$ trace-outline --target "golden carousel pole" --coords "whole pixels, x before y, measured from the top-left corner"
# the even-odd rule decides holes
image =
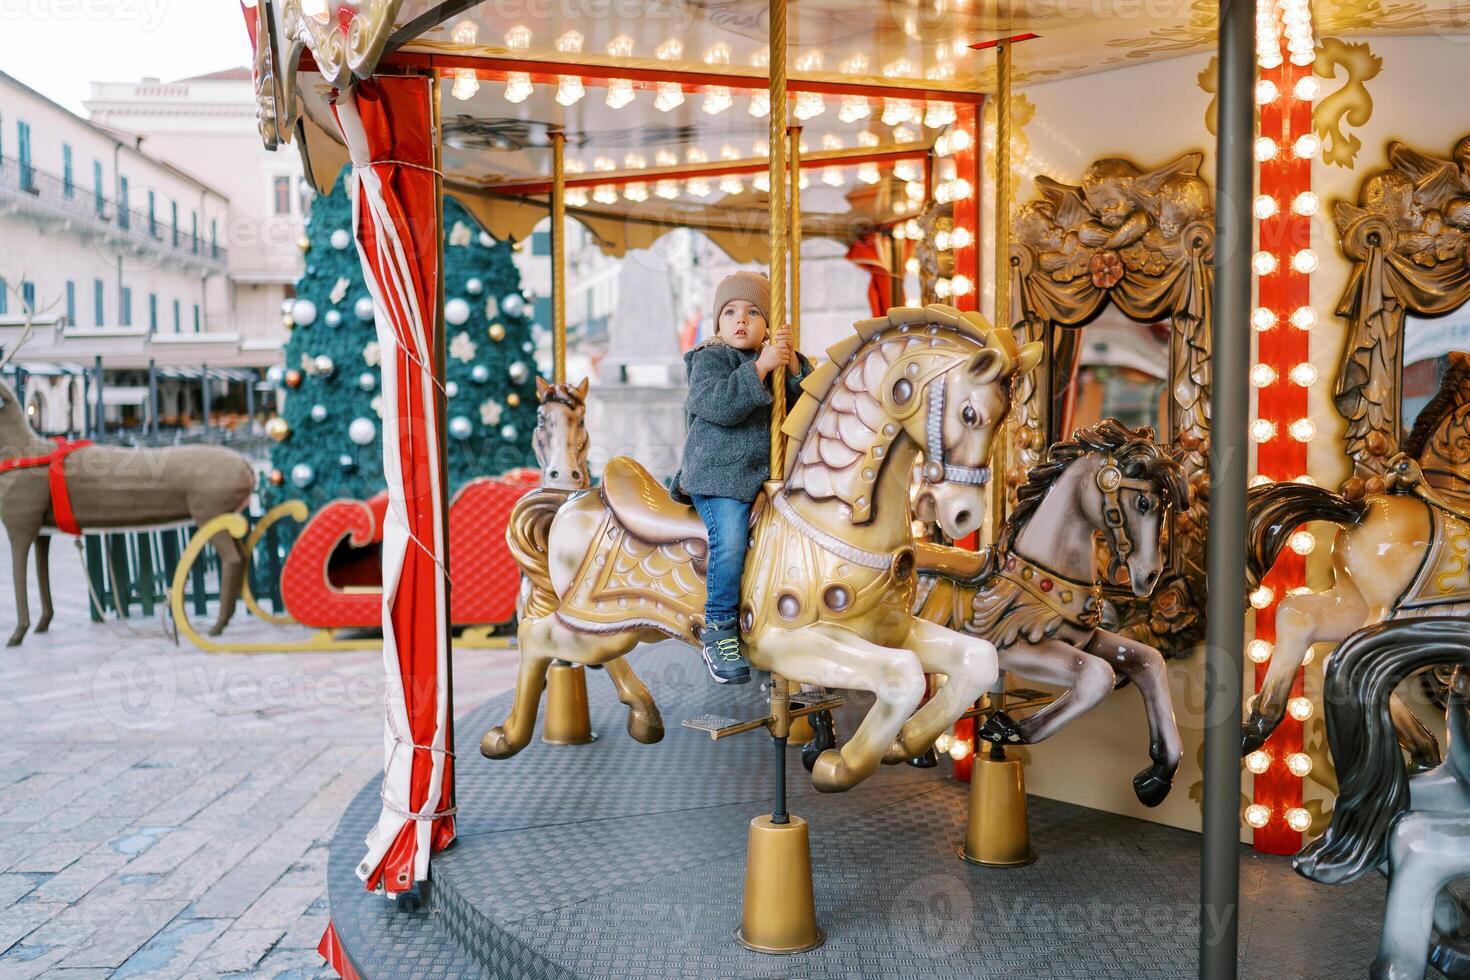
[[[770,728],[775,756],[774,805],[771,813],[752,818],[749,828],[742,922],[734,937],[747,948],[766,953],[796,953],[820,946],[825,939],[816,922],[807,821],[787,813],[785,767],[786,748],[791,729],[791,684],[774,672],[770,678]],[[786,265],[788,257],[788,232],[786,208],[786,146],[789,137],[792,147],[790,182],[794,213],[799,213],[799,131],[787,132],[787,0],[769,0],[769,100],[770,104],[769,227],[770,327],[791,322],[795,347],[797,322],[795,287],[792,317],[786,320]],[[771,372],[772,396],[770,442],[770,479],[764,490],[769,496],[781,492],[784,476],[785,365]],[[800,262],[792,251],[793,281]]]
[[[546,693],[546,716],[542,737],[545,743],[560,745],[589,744],[597,738],[591,727],[584,666],[556,660],[548,670]],[[550,192],[552,313],[553,317],[553,383],[566,384],[566,362],[567,348],[565,306],[565,178],[564,159],[565,133],[554,129],[550,134],[552,153],[552,187]]]
[[[966,862],[988,866],[1019,866],[1033,861],[1027,822],[1023,762],[1007,757],[1001,743],[991,743],[988,753],[976,752],[971,775],[966,833],[960,855]],[[1010,148],[1011,54],[1008,40],[996,44],[997,61],[994,238],[994,315],[997,327],[1010,328],[1009,257],[1011,153]],[[1009,426],[1002,428],[993,444],[991,541],[996,542],[1006,514]],[[1005,677],[1002,671],[990,695],[991,710],[1003,710],[1005,700]]]

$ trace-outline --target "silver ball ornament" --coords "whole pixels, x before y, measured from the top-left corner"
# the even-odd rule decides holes
[[[511,380],[515,384],[520,384],[525,382],[529,375],[529,370],[526,364],[520,361],[516,361],[511,364],[508,369],[508,374]]]
[[[370,371],[364,371],[359,375],[358,382],[359,389],[365,392],[371,392],[375,390],[377,386],[377,377],[375,373]]]
[[[483,364],[475,364],[471,370],[471,377],[474,382],[481,384],[488,382],[490,374],[489,368]]]
[[[465,416],[460,415],[452,417],[449,423],[449,434],[456,439],[461,440],[467,439],[471,436],[473,429],[472,425],[469,419]]]
[[[445,390],[446,398],[453,398],[457,396],[459,392],[459,387],[457,383],[453,381],[450,381],[445,384]]]
[[[351,454],[343,454],[339,455],[338,460],[339,468],[345,473],[352,473],[356,471],[357,467],[357,463],[355,459]]]
[[[501,301],[499,305],[500,309],[510,316],[517,317],[521,315],[525,308],[525,300],[518,294],[513,293],[505,296]]]
[[[509,423],[501,427],[500,434],[505,441],[515,441],[518,435],[518,431],[515,425]]]
[[[311,420],[318,423],[325,421],[329,415],[327,407],[323,404],[318,403],[312,406],[309,413]]]
[[[341,324],[342,320],[342,316],[340,312],[336,310],[329,310],[324,316],[324,321],[327,326],[335,328]]]
[[[297,299],[292,303],[290,314],[295,324],[299,326],[308,326],[315,322],[318,311],[315,303],[308,299]]]
[[[375,440],[377,434],[376,425],[370,419],[363,417],[358,417],[351,422],[348,431],[349,439],[358,446],[367,446]]]
[[[345,250],[350,246],[352,241],[350,233],[345,229],[338,229],[333,231],[330,237],[330,243],[332,247],[338,250]]]
[[[331,376],[335,369],[335,364],[332,358],[327,355],[319,355],[313,360],[313,365],[317,374],[324,376]]]
[[[296,487],[304,489],[310,486],[314,481],[315,475],[313,467],[307,463],[299,463],[292,467],[290,474],[291,481]]]
[[[455,326],[463,325],[469,319],[471,311],[468,302],[461,298],[456,297],[449,300],[445,303],[444,314],[446,322]]]
[[[354,307],[354,312],[358,319],[365,321],[371,321],[374,317],[373,301],[368,297],[362,297],[355,302]]]
[[[473,277],[466,281],[465,288],[466,292],[470,295],[479,296],[483,291],[483,281],[477,277]]]

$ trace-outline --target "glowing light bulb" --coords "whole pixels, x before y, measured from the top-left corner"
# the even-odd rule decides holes
[[[1276,382],[1278,375],[1274,368],[1267,364],[1255,364],[1250,371],[1250,381],[1256,388],[1265,388]]]
[[[911,101],[903,99],[884,99],[881,120],[884,125],[897,126],[912,119],[915,113],[914,105]]]
[[[1314,365],[1303,361],[1290,369],[1289,376],[1291,382],[1301,387],[1310,387],[1318,380],[1318,372]]]
[[[1271,329],[1278,323],[1278,316],[1274,311],[1266,307],[1256,307],[1251,314],[1251,324],[1256,331],[1263,332]]]
[[[1299,442],[1309,442],[1315,437],[1316,431],[1315,425],[1309,418],[1303,417],[1292,422],[1289,427],[1289,431],[1293,439]]]
[[[1256,83],[1255,90],[1255,100],[1257,105],[1264,106],[1269,104],[1277,99],[1280,93],[1276,85],[1271,80],[1263,79]]]
[[[826,108],[824,98],[820,93],[810,92],[802,92],[797,95],[793,112],[797,119],[805,121],[823,114]]]
[[[845,178],[841,167],[834,166],[824,167],[822,173],[822,180],[825,185],[833,187],[840,187],[845,185]]]
[[[968,199],[971,196],[973,189],[969,181],[963,178],[958,178],[949,182],[951,189],[951,199],[956,201]]]
[[[936,739],[934,743],[934,747],[937,752],[943,753],[947,753],[949,749],[955,740],[953,735],[948,732],[942,732]]]
[[[1311,307],[1303,306],[1293,311],[1289,318],[1292,326],[1300,330],[1309,330],[1317,323],[1317,315]]]
[[[658,59],[666,61],[675,60],[681,57],[683,50],[683,42],[676,38],[670,38],[659,44],[655,50],[655,54]]]
[[[1252,773],[1258,775],[1265,773],[1271,767],[1272,759],[1269,753],[1261,750],[1257,750],[1248,754],[1244,760],[1246,768]]]
[[[920,262],[916,256],[910,256],[905,262],[905,273],[912,275],[917,275],[920,270]]]
[[[933,241],[935,249],[941,251],[947,251],[951,249],[952,245],[952,237],[950,232],[943,230],[937,230],[933,236]]]
[[[1259,444],[1268,442],[1275,438],[1277,431],[1276,423],[1268,419],[1256,419],[1250,425],[1249,431],[1252,440]]]
[[[719,185],[719,189],[722,193],[729,194],[741,194],[744,190],[744,185],[743,181],[740,177],[733,175],[728,175],[720,179]]]
[[[869,70],[870,61],[864,53],[855,53],[843,61],[838,68],[840,72],[846,74],[864,74]]]
[[[1248,487],[1253,488],[1267,485],[1273,482],[1270,478],[1262,474],[1258,474],[1248,479]]]
[[[697,198],[702,198],[708,196],[711,192],[709,181],[703,178],[693,178],[686,182],[686,192]]]
[[[1320,92],[1320,84],[1316,78],[1310,75],[1305,75],[1294,84],[1293,93],[1296,98],[1303,101],[1313,101]]]
[[[729,64],[731,60],[731,50],[727,43],[719,42],[704,51],[703,59],[706,64]]]
[[[1304,485],[1313,486],[1317,485],[1315,480],[1308,475],[1303,474],[1293,478],[1293,482]]]
[[[873,147],[879,145],[880,140],[876,133],[868,130],[864,130],[857,135],[857,144],[862,147]]]
[[[954,249],[961,249],[966,248],[973,243],[973,236],[967,227],[960,226],[955,228],[950,235],[950,243]]]
[[[715,86],[707,90],[704,94],[701,106],[703,112],[710,115],[716,115],[730,108],[733,104],[733,99],[729,87]]]
[[[564,194],[564,199],[567,206],[572,207],[583,207],[587,205],[589,198],[587,192],[581,188],[568,188]]]
[[[935,129],[943,127],[952,123],[957,120],[957,113],[953,104],[946,102],[933,102],[927,104],[922,124],[927,128]]]
[[[1253,213],[1258,220],[1265,220],[1271,218],[1278,213],[1278,204],[1275,198],[1266,194],[1260,194],[1253,200]]]
[[[973,141],[971,134],[966,129],[956,128],[949,133],[950,148],[955,152],[963,152],[971,146]]]
[[[1298,721],[1305,721],[1312,716],[1314,709],[1311,700],[1305,697],[1294,697],[1289,700],[1287,706],[1287,712],[1294,719]]]
[[[555,45],[558,51],[564,53],[580,53],[583,47],[584,39],[582,34],[574,30],[569,30],[556,39]]]
[[[514,50],[529,50],[532,38],[532,31],[524,25],[514,25],[504,36],[506,46]]]
[[[1314,550],[1316,542],[1314,535],[1307,530],[1298,530],[1289,537],[1288,544],[1292,551],[1301,556],[1306,556]]]
[[[563,106],[571,106],[584,97],[585,91],[581,77],[564,75],[558,77],[558,86],[555,98],[557,102]]]
[[[949,748],[948,753],[953,760],[960,761],[969,756],[971,748],[967,741],[960,739],[955,739]]]
[[[1270,587],[1262,585],[1250,593],[1249,600],[1253,608],[1259,609],[1263,609],[1270,605],[1274,600],[1275,596],[1274,592]]]
[[[529,73],[519,72],[511,72],[507,74],[504,95],[506,101],[517,104],[526,100],[534,91],[534,87],[531,81]]]
[[[1286,761],[1288,769],[1292,774],[1300,778],[1304,778],[1312,772],[1313,764],[1310,756],[1302,752],[1289,754]]]
[[[751,93],[748,111],[749,115],[755,118],[762,118],[770,115],[770,99],[768,90],[756,90]]]
[[[615,78],[609,80],[608,88],[605,97],[605,103],[609,108],[618,109],[624,107],[633,101],[635,97],[632,80]]]
[[[893,170],[894,176],[898,179],[907,182],[912,182],[920,179],[920,172],[916,163],[910,160],[902,160],[895,163]]]
[[[614,204],[618,199],[618,193],[615,186],[607,184],[603,184],[595,186],[592,196],[593,201],[603,204]]]
[[[878,183],[881,179],[881,175],[877,163],[864,163],[859,166],[856,176],[858,181],[870,185]]]
[[[1305,832],[1310,828],[1312,821],[1310,812],[1304,808],[1294,806],[1286,811],[1285,818],[1288,825],[1292,830],[1299,832]]]
[[[1258,137],[1254,144],[1254,155],[1257,162],[1266,162],[1271,160],[1277,155],[1278,147],[1275,141],[1268,137]]]
[[[1246,646],[1247,657],[1254,663],[1260,664],[1265,662],[1270,658],[1272,651],[1272,643],[1262,639],[1253,639]]]
[[[1319,196],[1310,191],[1304,191],[1295,196],[1291,205],[1293,212],[1301,216],[1312,216],[1319,210],[1320,202]]]
[[[1296,139],[1293,145],[1293,152],[1296,157],[1303,159],[1310,159],[1315,157],[1321,152],[1322,146],[1320,138],[1313,133],[1306,133]]]
[[[923,183],[919,181],[908,181],[905,185],[905,194],[910,200],[919,201],[924,200],[925,188]]]
[[[923,230],[916,219],[909,219],[904,225],[906,236],[911,240],[921,240],[924,236]]]
[[[1319,261],[1315,251],[1309,248],[1304,248],[1294,254],[1291,261],[1292,267],[1297,273],[1310,274],[1318,268]]]
[[[655,154],[655,165],[661,167],[668,167],[678,165],[679,161],[677,154],[671,150],[667,149],[660,149]]]
[[[624,186],[623,195],[625,199],[636,203],[640,203],[646,201],[649,195],[647,184],[640,181],[638,182],[630,182]]]
[[[763,192],[769,192],[770,188],[769,172],[760,172],[755,175],[752,180],[753,187],[757,190]]]
[[[655,195],[666,200],[671,200],[677,198],[679,194],[679,186],[677,180],[667,179],[663,179],[656,182],[654,190]]]
[[[843,95],[837,117],[843,122],[850,123],[869,117],[871,113],[871,106],[867,97],[854,95]]]
[[[683,104],[685,100],[681,85],[676,82],[658,82],[654,105],[659,111],[668,112]]]
[[[1269,251],[1261,250],[1254,253],[1252,260],[1252,268],[1256,275],[1262,277],[1269,275],[1275,272],[1278,266],[1278,261],[1275,255]]]
[[[1267,806],[1260,804],[1251,804],[1245,808],[1244,815],[1245,822],[1253,828],[1260,829],[1267,825],[1271,816],[1271,811]]]
[[[475,70],[467,68],[454,69],[455,78],[451,91],[452,96],[460,100],[467,100],[471,98],[478,92],[480,85]]]
[[[970,279],[966,276],[962,274],[956,274],[951,280],[952,295],[959,297],[967,295],[973,290],[973,285]]]
[[[940,278],[935,281],[934,287],[936,296],[941,299],[948,298],[951,294],[952,285],[949,279],[945,278]]]
[[[685,156],[688,163],[707,163],[709,158],[707,153],[701,148],[696,146],[687,148]]]

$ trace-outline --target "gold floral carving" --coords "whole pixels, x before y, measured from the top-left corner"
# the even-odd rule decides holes
[[[1344,124],[1362,128],[1372,116],[1373,102],[1365,83],[1378,75],[1382,67],[1382,58],[1372,53],[1367,43],[1350,43],[1335,37],[1323,38],[1317,49],[1313,70],[1314,74],[1325,79],[1337,78],[1339,68],[1347,74],[1342,87],[1317,101],[1313,111],[1313,127],[1323,141],[1322,158],[1324,162],[1351,169],[1361,148],[1361,140],[1344,130]]]

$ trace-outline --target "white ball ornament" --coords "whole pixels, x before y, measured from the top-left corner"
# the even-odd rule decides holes
[[[446,301],[444,313],[445,319],[449,324],[456,326],[463,325],[470,317],[470,306],[464,299],[456,297]]]
[[[342,314],[336,310],[329,310],[324,316],[324,322],[329,327],[338,327],[342,321]]]
[[[312,421],[319,423],[325,421],[329,414],[326,406],[319,403],[313,405],[309,413]]]
[[[332,247],[338,250],[345,250],[350,246],[352,241],[351,236],[346,229],[338,229],[333,231],[330,237],[330,243]]]
[[[290,315],[297,326],[308,326],[315,322],[318,310],[315,303],[308,299],[297,299],[291,304]]]
[[[483,364],[476,364],[471,370],[471,376],[473,381],[480,384],[488,382],[490,375],[489,368]]]
[[[494,240],[488,232],[481,231],[478,237],[479,244],[483,247],[488,248],[493,246]]]
[[[512,382],[516,384],[524,383],[529,375],[529,370],[525,363],[520,361],[515,361],[509,367],[508,374]]]
[[[525,306],[525,300],[518,294],[512,293],[504,297],[499,304],[500,308],[508,315],[514,317],[520,316],[524,310]]]
[[[364,417],[358,417],[351,422],[348,431],[348,435],[352,442],[360,446],[367,446],[375,440],[377,434],[376,426],[371,420]]]
[[[373,301],[368,297],[364,297],[357,300],[354,305],[354,312],[358,319],[365,321],[371,321],[374,317]]]
[[[284,368],[279,365],[274,365],[267,369],[266,376],[267,382],[275,386],[279,386],[283,384],[284,380]]]
[[[313,365],[317,374],[324,376],[331,376],[335,369],[335,365],[333,359],[327,355],[319,355],[313,360]]]
[[[445,384],[445,393],[447,398],[453,398],[457,396],[459,392],[459,388],[456,382],[450,381]]]
[[[449,423],[449,434],[456,439],[461,440],[467,439],[471,436],[473,429],[471,422],[467,417],[461,415],[452,417]]]
[[[365,392],[371,392],[375,390],[377,386],[377,377],[373,372],[365,371],[359,375],[358,382],[359,389]]]
[[[466,281],[465,289],[468,294],[475,296],[480,295],[483,291],[483,281],[477,277],[473,277]]]
[[[291,482],[297,487],[303,489],[310,486],[314,481],[315,475],[313,467],[306,463],[298,463],[292,469],[290,474]]]
[[[501,437],[506,441],[515,441],[518,435],[518,431],[513,424],[505,424],[500,431]]]
[[[349,454],[341,454],[338,458],[339,467],[343,473],[352,473],[356,471],[357,465],[355,458]]]

